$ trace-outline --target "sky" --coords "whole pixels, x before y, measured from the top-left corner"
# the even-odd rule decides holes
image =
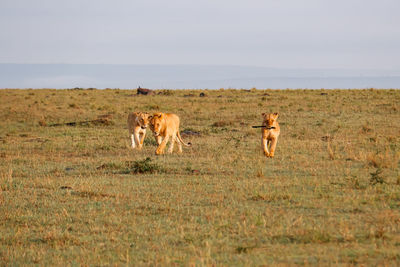
[[[279,68],[321,69],[326,68],[400,70],[400,0],[247,0],[204,0],[200,1],[184,0],[71,0],[67,1],[55,0],[0,0],[0,63],[57,63],[80,64],[170,64],[252,66]]]

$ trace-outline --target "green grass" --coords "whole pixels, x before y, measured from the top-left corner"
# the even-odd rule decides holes
[[[228,265],[396,265],[400,259],[400,90],[224,90],[191,90],[164,91],[152,96],[136,96],[132,90],[0,90],[0,265]],[[126,121],[129,111],[172,112],[181,117],[181,131],[188,129],[200,134],[182,137],[193,144],[192,148],[183,147],[183,154],[155,156],[155,143],[152,134],[148,133],[143,151],[131,150]],[[280,112],[281,134],[274,159],[264,158],[261,148],[261,132],[250,127],[261,124],[261,112]],[[109,115],[109,123],[50,126],[56,124],[94,120],[102,115]],[[205,92],[207,97],[199,97],[199,92]]]

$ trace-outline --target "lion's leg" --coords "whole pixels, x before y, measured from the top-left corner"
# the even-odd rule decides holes
[[[146,132],[144,130],[143,133],[141,135],[140,139],[140,143],[139,147],[142,148],[143,146],[144,141]]]
[[[160,145],[162,141],[162,137],[160,136],[156,136],[158,137],[155,137],[157,144]]]
[[[276,148],[277,142],[277,138],[273,138],[271,142],[270,149],[270,157],[274,157],[274,153]]]
[[[134,148],[134,139],[132,130],[129,123],[129,119],[128,122],[128,123],[127,127],[128,125],[128,130],[129,136],[131,140],[131,147]]]
[[[172,137],[168,151],[168,153],[172,153],[174,148],[174,145],[176,141],[176,136],[172,136]]]
[[[134,134],[132,133],[130,133],[131,141],[131,146],[133,150],[135,147],[136,147],[134,138]]]
[[[262,138],[262,146],[264,153],[264,155],[268,157],[269,156],[268,145],[268,140],[264,138]]]
[[[181,153],[182,153],[182,145],[180,141],[178,140],[176,140],[178,148],[178,152]]]
[[[159,155],[164,153],[164,150],[168,141],[169,141],[169,135],[167,135],[162,141],[161,143],[156,150],[156,155]]]
[[[134,131],[130,125],[128,125],[128,130],[131,141],[131,146],[133,150],[136,146],[134,138]]]
[[[136,132],[134,134],[134,140],[136,144],[138,147],[138,149],[141,149],[141,147],[139,139],[139,134],[140,133]]]

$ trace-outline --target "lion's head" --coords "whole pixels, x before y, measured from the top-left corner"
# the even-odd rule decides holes
[[[263,125],[265,125],[267,129],[270,128],[275,127],[277,119],[279,115],[278,113],[262,113],[263,119]]]
[[[143,112],[139,112],[138,114],[137,112],[137,122],[139,126],[143,129],[146,129],[148,126],[150,122],[150,118],[149,120],[150,115],[147,113]]]
[[[150,117],[150,127],[153,132],[155,136],[157,136],[159,135],[161,131],[163,126],[163,122],[164,114],[160,112],[156,113],[155,113],[151,116]]]

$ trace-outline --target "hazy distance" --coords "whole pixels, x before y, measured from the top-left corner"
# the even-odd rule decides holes
[[[398,79],[400,67],[400,0],[302,0],[246,0],[210,0],[196,1],[174,0],[150,0],[146,1],[128,0],[73,0],[65,1],[43,0],[0,0],[0,61],[1,65],[0,87],[50,88],[88,87],[109,88],[130,88],[139,85],[155,88],[218,88],[222,87],[243,88],[255,87],[260,88],[332,88],[399,87]]]
[[[400,71],[363,70],[317,69],[282,69],[259,67],[233,66],[171,65],[122,65],[100,64],[0,64],[0,88],[54,88],[59,89],[80,87],[81,88],[117,88],[126,89],[137,88],[138,86],[155,89],[193,89],[246,88],[271,89],[302,88],[315,89],[324,88],[329,89],[338,88],[342,89],[355,88],[400,88]]]

